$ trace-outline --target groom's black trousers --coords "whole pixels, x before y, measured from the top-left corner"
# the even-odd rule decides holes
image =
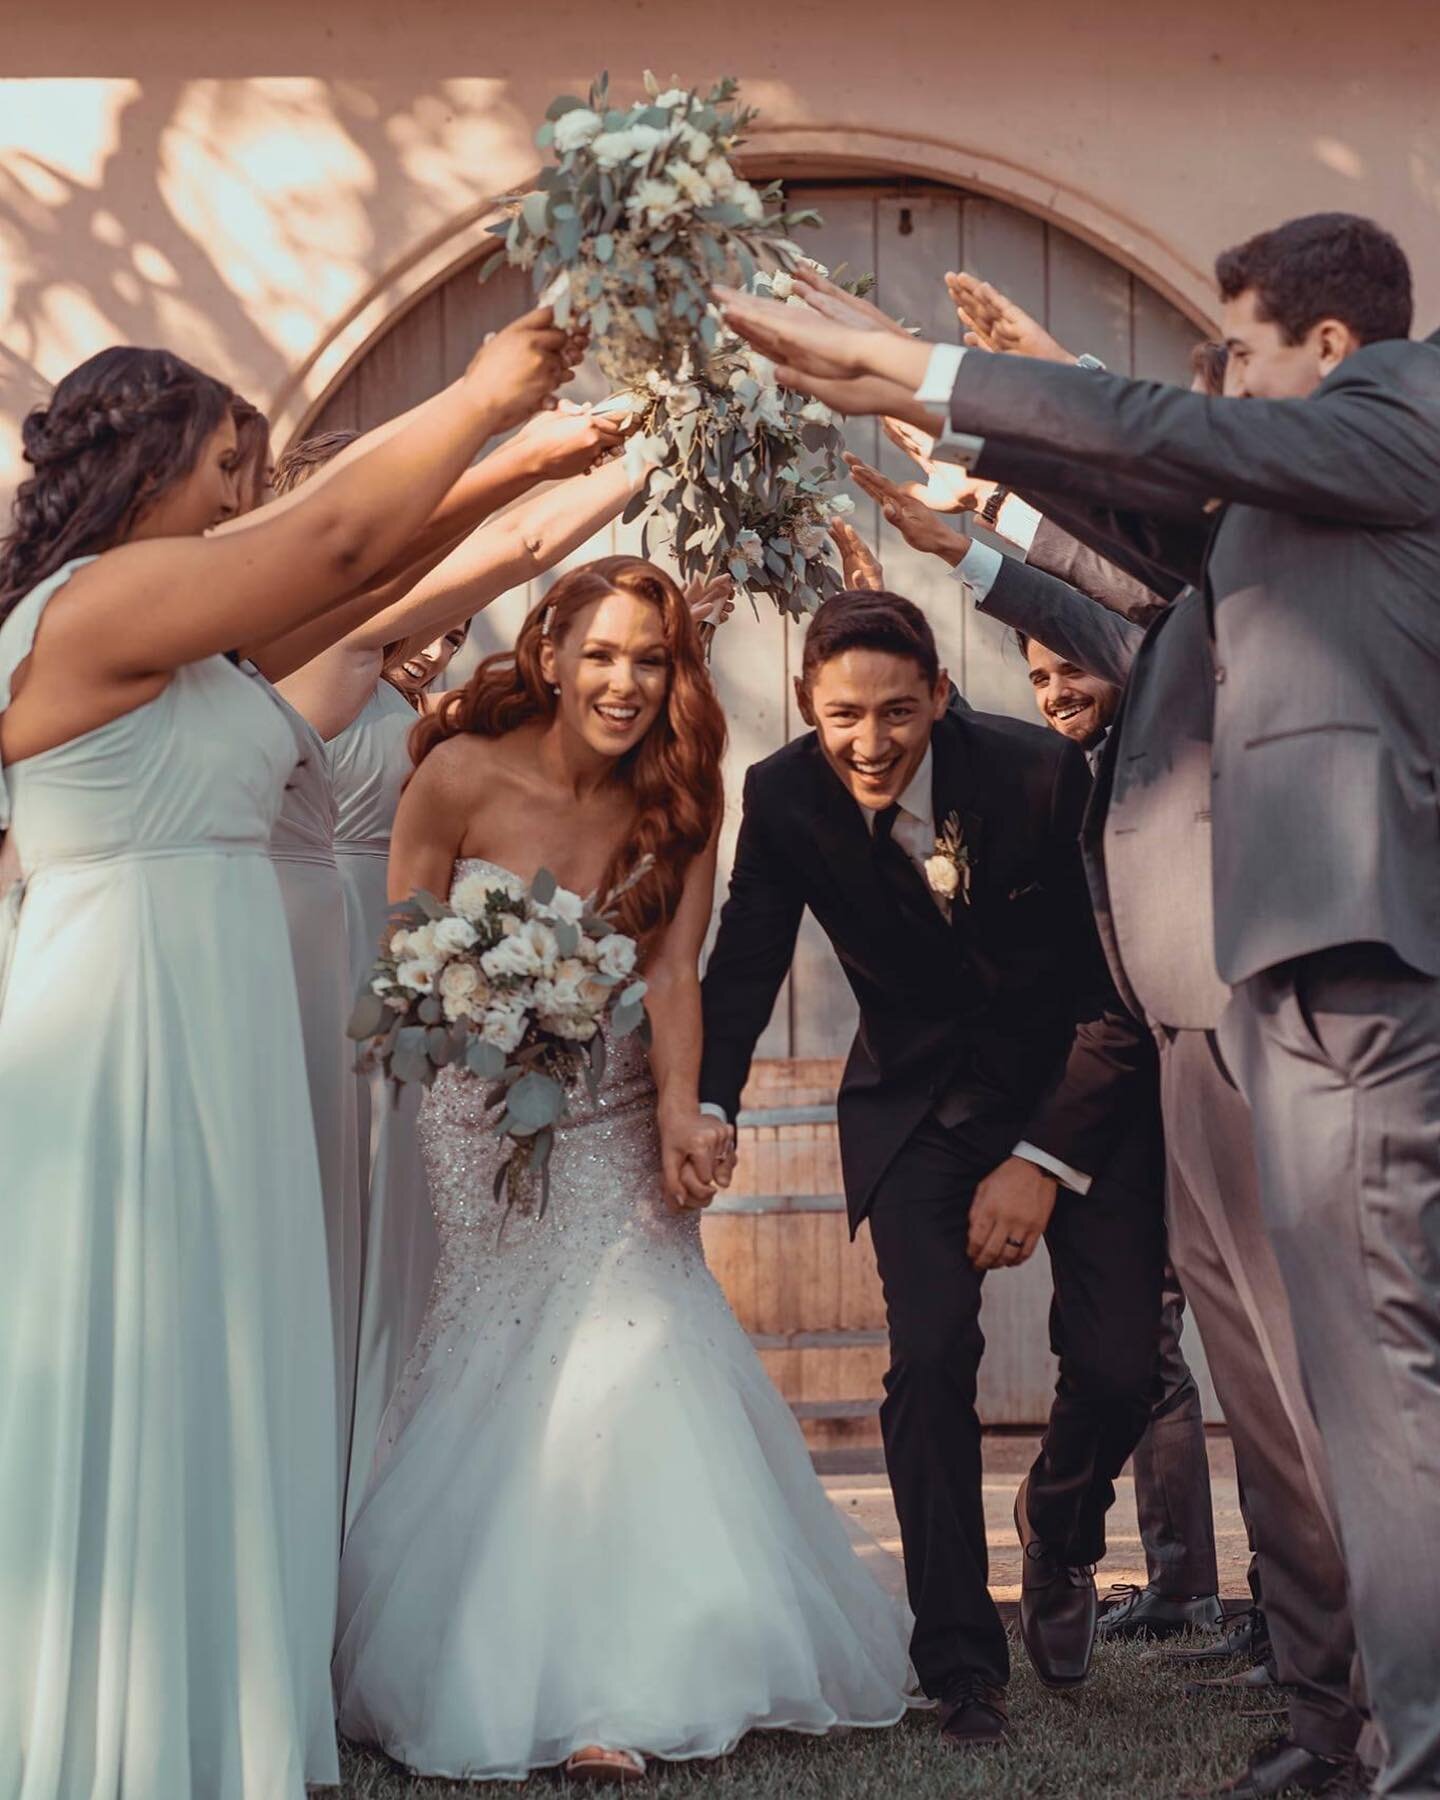
[[[1019,1136],[970,1125],[946,1128],[932,1116],[923,1122],[896,1157],[874,1193],[868,1215],[886,1302],[892,1353],[880,1423],[901,1531],[910,1603],[916,1619],[911,1658],[926,1694],[944,1700],[966,1672],[1003,1687],[1010,1671],[1006,1636],[987,1586],[988,1558],[976,1389],[984,1342],[979,1322],[982,1277],[966,1254],[969,1214],[975,1187]],[[1114,1497],[1113,1482],[1147,1426],[1156,1392],[1161,1285],[1165,1248],[1161,1184],[1145,1178],[1151,1157],[1138,1141],[1135,1155],[1112,1165],[1138,1175],[1133,1186],[1102,1175],[1084,1198],[1061,1188],[1046,1239],[1055,1283],[1049,1335],[1061,1367],[1047,1430],[1029,1481],[1029,1516],[1037,1535],[1069,1564],[1091,1564],[1104,1556],[1104,1516]]]

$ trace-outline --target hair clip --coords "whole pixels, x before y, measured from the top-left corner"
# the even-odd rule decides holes
[[[549,638],[551,634],[551,629],[555,612],[555,605],[551,603],[546,605],[542,616],[540,634],[543,638]]]

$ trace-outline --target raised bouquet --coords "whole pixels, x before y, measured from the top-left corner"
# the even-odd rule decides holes
[[[448,904],[423,891],[391,910],[385,943],[349,1024],[349,1035],[362,1043],[362,1066],[379,1066],[396,1087],[414,1081],[427,1085],[447,1066],[491,1084],[486,1103],[496,1111],[495,1131],[514,1142],[494,1181],[496,1198],[543,1214],[549,1199],[549,1163],[556,1125],[566,1114],[569,1089],[583,1077],[594,1097],[605,1068],[607,1014],[613,1037],[623,1037],[645,1026],[645,983],[635,978],[637,952],[634,940],[615,929],[603,912],[558,885],[553,875],[542,869],[529,887],[501,873],[475,873],[458,882]]]
[[[783,298],[801,252],[787,234],[798,225],[819,223],[813,211],[786,211],[779,182],[758,190],[736,173],[731,159],[756,113],[737,104],[738,83],[726,78],[705,93],[676,86],[664,91],[647,72],[647,101],[624,110],[609,107],[606,76],[593,83],[586,101],[564,95],[551,104],[537,138],[556,158],[501,229],[505,260],[530,269],[562,322],[586,322],[599,367],[622,393],[610,405],[636,417],[631,454],[653,473],[624,517],[644,521],[644,547],[664,537],[682,580],[706,580],[727,571],[746,594],[765,593],[786,615],[803,616],[842,584],[829,554],[828,522],[852,503],[831,491],[842,478],[840,435],[827,408],[777,387],[772,366],[724,328],[709,295],[715,282],[743,283]]]

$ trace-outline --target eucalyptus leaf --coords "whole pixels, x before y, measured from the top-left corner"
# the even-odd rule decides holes
[[[347,1035],[353,1040],[365,1040],[378,1035],[384,1030],[387,1020],[393,1016],[380,997],[372,993],[364,993],[358,998],[347,1027]]]
[[[577,925],[563,920],[553,922],[552,927],[561,956],[567,958],[575,956],[579,949],[581,933]]]
[[[529,231],[537,235],[545,231],[549,203],[547,195],[542,191],[536,191],[527,195],[521,204],[520,216]]]
[[[558,882],[552,871],[542,867],[537,873],[530,885],[531,898],[539,905],[548,906],[553,899],[558,889]]]
[[[573,111],[581,109],[586,103],[577,97],[569,95],[561,95],[551,102],[545,113],[545,118],[552,122]]]
[[[504,1073],[506,1059],[504,1054],[498,1047],[477,1036],[472,1036],[466,1050],[465,1061],[470,1072],[481,1079],[494,1080]]]
[[[658,340],[660,334],[655,314],[651,307],[643,305],[632,308],[631,316],[635,324],[647,337]]]
[[[513,1131],[532,1133],[555,1123],[564,1111],[565,1095],[559,1083],[549,1076],[534,1071],[521,1077],[510,1090],[507,1103]]]

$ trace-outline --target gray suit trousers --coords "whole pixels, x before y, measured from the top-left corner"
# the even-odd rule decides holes
[[[1326,1501],[1326,1467],[1320,1439],[1305,1399],[1289,1303],[1261,1210],[1249,1108],[1223,1071],[1206,1032],[1161,1033],[1161,1090],[1169,1163],[1168,1218],[1171,1254],[1205,1345],[1213,1377],[1230,1429],[1253,1529],[1277,1673],[1290,1692],[1290,1732],[1297,1742],[1320,1754],[1344,1754],[1354,1748],[1362,1723],[1351,1697],[1354,1642],[1346,1601],[1346,1578]]]
[[[1164,1276],[1159,1354],[1161,1394],[1152,1411],[1151,1421],[1132,1455],[1138,1525],[1146,1559],[1148,1586],[1173,1599],[1217,1594],[1218,1580],[1211,1485],[1201,1396],[1181,1346],[1185,1298],[1172,1263],[1167,1265]]]
[[[1290,1298],[1306,1385],[1327,1451],[1356,1627],[1376,1722],[1386,1739],[1387,1759],[1374,1792],[1391,1800],[1440,1794],[1440,1250],[1440,979],[1417,973],[1381,944],[1355,944],[1317,953],[1264,972],[1239,987],[1221,1028],[1226,1051],[1253,1109],[1266,1220]]]

